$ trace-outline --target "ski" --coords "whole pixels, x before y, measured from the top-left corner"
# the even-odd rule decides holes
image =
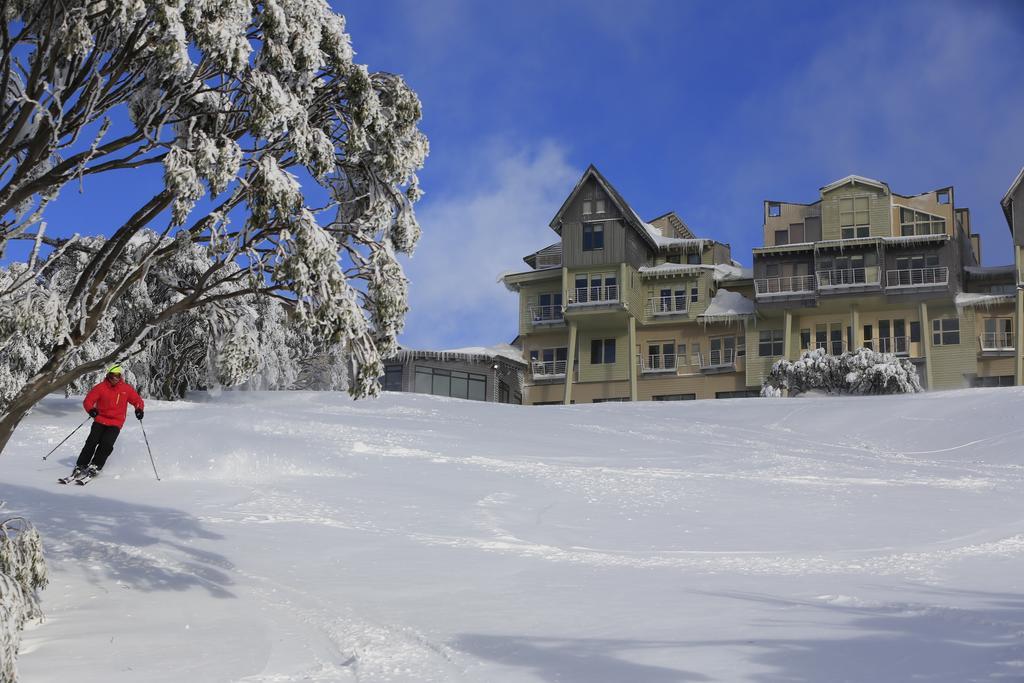
[[[84,486],[90,481],[98,475],[98,472],[91,474],[87,472],[78,478],[74,479],[74,483],[80,486]]]
[[[72,473],[65,477],[60,478],[56,479],[59,484],[64,485],[70,484],[71,482],[75,481],[80,477],[86,473],[83,471],[77,471]]]

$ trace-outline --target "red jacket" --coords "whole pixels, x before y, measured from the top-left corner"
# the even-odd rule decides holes
[[[144,401],[132,387],[123,380],[112,386],[109,381],[104,380],[92,388],[83,401],[83,407],[87,412],[94,408],[98,409],[99,413],[95,420],[99,424],[110,426],[122,427],[126,419],[127,407],[129,403],[139,410],[144,410]]]

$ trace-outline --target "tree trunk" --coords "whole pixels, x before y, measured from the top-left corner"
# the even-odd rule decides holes
[[[24,387],[10,403],[4,412],[0,414],[0,454],[4,453],[7,445],[16,428],[32,408],[46,395],[61,387],[53,385],[53,378],[47,375],[38,375],[35,379]]]

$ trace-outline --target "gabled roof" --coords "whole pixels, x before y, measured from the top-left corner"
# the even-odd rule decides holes
[[[682,218],[678,216],[675,211],[670,211],[646,221],[651,224],[664,218],[671,224],[678,235],[683,238],[688,238],[692,239],[696,237]]]
[[[883,181],[869,178],[857,175],[849,175],[820,188],[820,192],[824,193],[846,184],[857,183],[876,187],[890,193],[889,186]]]
[[[657,250],[657,244],[643,222],[621,195],[597,169],[594,165],[590,164],[574,187],[549,224],[551,228],[560,234],[560,223],[566,211],[588,180],[592,178],[598,183],[620,210],[624,221],[633,228],[652,249]]]
[[[1015,179],[1001,201],[1002,208],[1009,227],[1012,233],[1013,228],[1011,210],[1012,196],[1024,181],[1024,166],[1017,175]],[[1020,210],[1024,211],[1024,207]]]

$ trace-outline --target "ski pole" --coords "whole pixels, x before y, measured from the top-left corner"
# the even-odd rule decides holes
[[[59,447],[69,439],[87,422],[92,418],[87,416],[86,420],[77,427],[72,432],[53,448],[50,452],[43,456],[43,461],[47,460],[49,456],[55,452]]]
[[[151,450],[142,420],[140,418],[139,422],[142,429],[150,460],[157,480],[159,481],[161,480],[157,471],[154,458],[152,454]]]

